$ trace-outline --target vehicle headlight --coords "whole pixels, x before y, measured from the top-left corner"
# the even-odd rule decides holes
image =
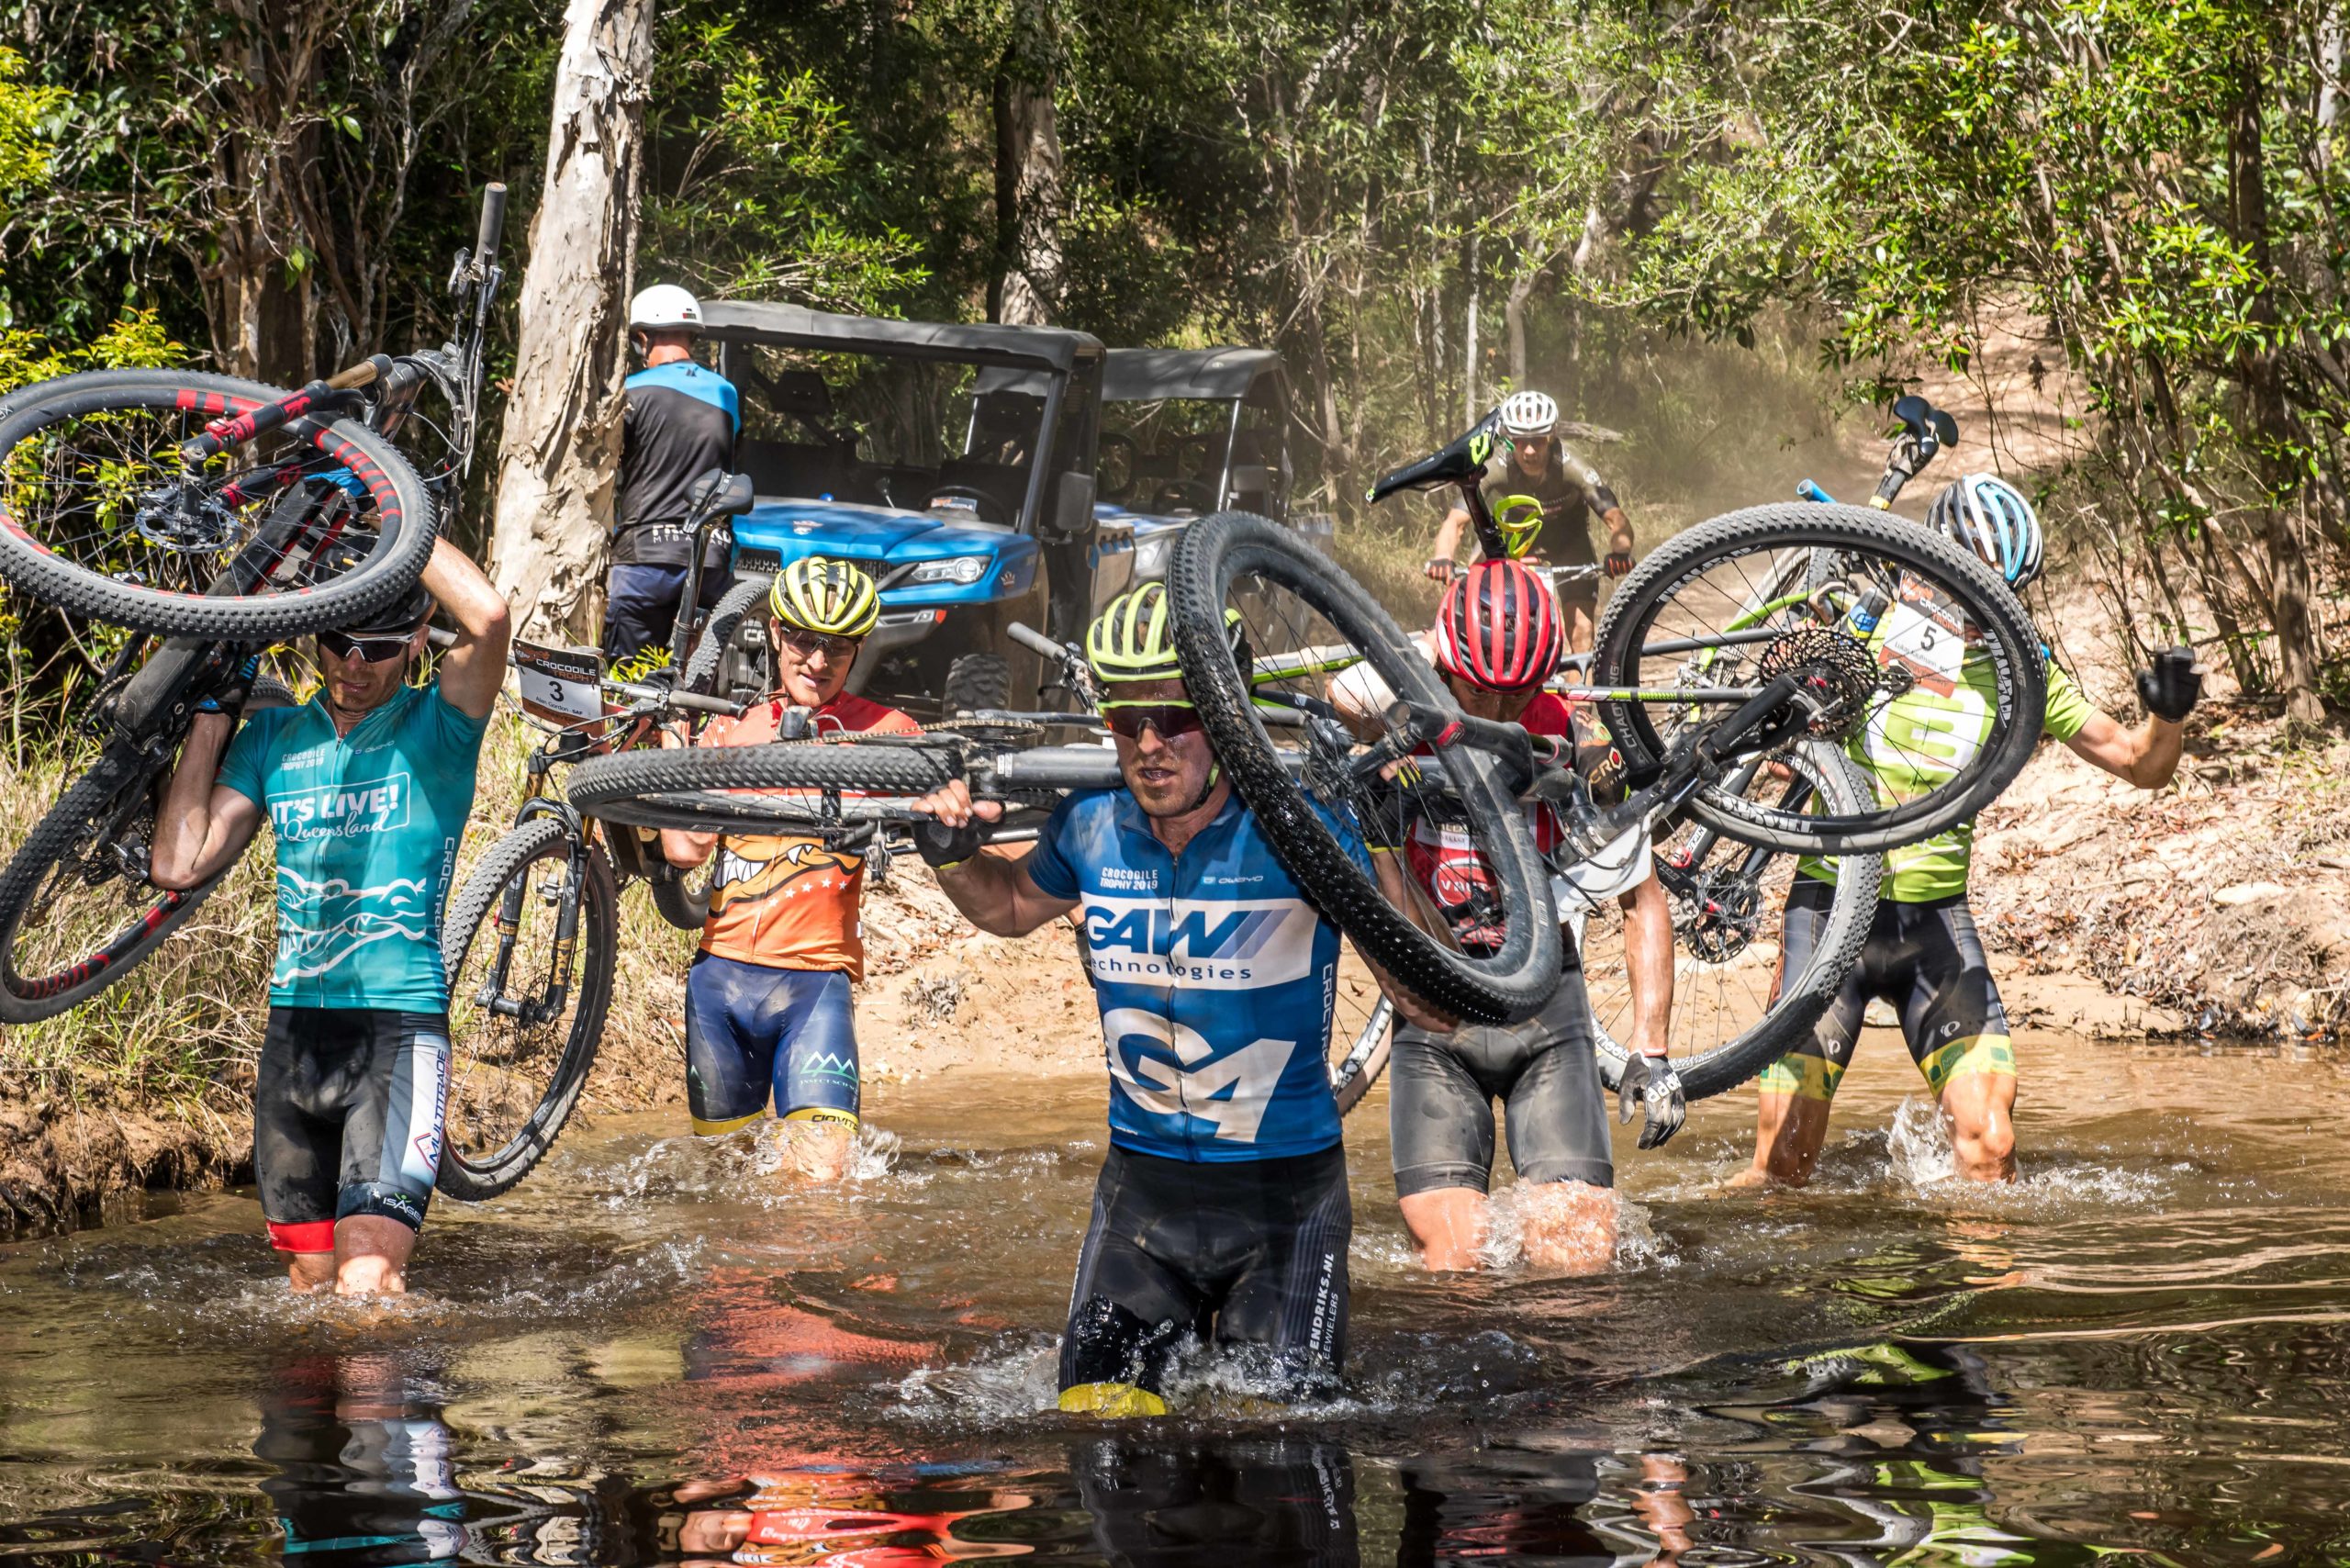
[[[911,585],[947,582],[966,586],[975,583],[988,573],[992,558],[986,555],[967,555],[923,562],[916,566],[906,580]]]

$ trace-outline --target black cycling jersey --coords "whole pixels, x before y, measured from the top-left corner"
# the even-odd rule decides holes
[[[1091,1384],[1130,1384],[1158,1394],[1181,1353],[1197,1343],[1258,1348],[1268,1364],[1247,1369],[1271,1391],[1292,1395],[1332,1383],[1343,1360],[1347,1324],[1351,1210],[1342,1147],[1305,1155],[1244,1161],[1193,1161],[1137,1153],[1113,1145],[1098,1182],[1091,1225],[1080,1259],[1058,1369],[1062,1390]]]
[[[683,566],[691,561],[691,540],[681,526],[688,512],[687,496],[692,485],[713,468],[732,468],[740,422],[736,390],[729,381],[694,361],[670,362],[630,375],[624,386],[625,408],[612,562]]]
[[[1504,498],[1514,495],[1530,495],[1543,504],[1544,528],[1534,547],[1536,557],[1565,565],[1590,565],[1598,560],[1589,520],[1619,505],[1617,497],[1595,469],[1554,438],[1549,465],[1540,476],[1528,476],[1516,469],[1514,454],[1505,451],[1482,486],[1488,507],[1497,511]],[[1584,587],[1596,593],[1595,583],[1571,585],[1570,597],[1578,597]]]

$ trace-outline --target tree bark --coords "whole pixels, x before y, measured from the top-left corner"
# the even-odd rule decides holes
[[[2286,495],[2291,486],[2277,456],[2292,436],[2277,343],[2276,278],[2269,250],[2262,118],[2262,78],[2257,57],[2247,46],[2228,129],[2232,237],[2244,245],[2264,286],[2252,303],[2252,314],[2266,330],[2258,342],[2240,349],[2238,368],[2258,454],[2264,541],[2268,557],[2270,604],[2288,721],[2311,725],[2322,723],[2325,710],[2317,690],[2320,663],[2311,615],[2312,577]]]
[[[605,557],[617,475],[626,348],[626,303],[632,286],[643,160],[643,109],[653,57],[654,0],[569,0],[556,77],[546,174],[520,288],[516,365],[504,423],[490,574],[513,607],[518,631],[586,636]]]
[[[996,266],[990,290],[990,319],[1018,325],[1046,325],[1060,291],[1062,259],[1058,230],[1063,165],[1054,100],[1057,43],[1048,0],[1024,0],[1014,8],[1013,37],[998,67],[992,95],[996,150],[995,171]]]

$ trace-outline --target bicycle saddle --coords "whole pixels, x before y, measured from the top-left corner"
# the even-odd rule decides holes
[[[1438,452],[1381,477],[1369,492],[1368,498],[1374,503],[1402,488],[1428,489],[1449,484],[1471,482],[1481,476],[1496,448],[1489,417]]]

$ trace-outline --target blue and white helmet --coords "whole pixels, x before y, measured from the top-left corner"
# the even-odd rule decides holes
[[[1926,524],[1969,549],[1993,567],[2012,587],[2020,590],[2039,577],[2043,563],[2043,535],[2031,504],[2013,487],[1989,474],[1969,474],[1951,483],[1932,501],[1926,516]]]

